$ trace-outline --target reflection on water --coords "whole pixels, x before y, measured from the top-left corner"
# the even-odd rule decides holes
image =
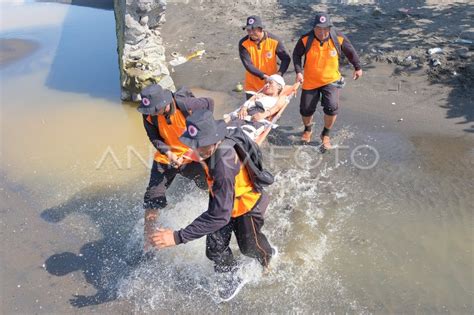
[[[22,31],[19,33],[22,33],[29,29],[37,27],[42,27],[52,25],[58,26],[64,19],[66,14],[69,10],[69,7],[57,5],[44,5],[29,3],[26,7],[24,1],[20,0],[16,1],[14,0],[10,1],[6,0],[7,1],[0,1],[0,5],[2,9],[2,17],[0,20],[0,29],[2,33],[6,31],[15,30]]]
[[[23,28],[2,28],[2,38],[36,39],[41,45],[35,54],[2,69],[1,148],[2,197],[5,190],[17,192],[32,206],[28,210],[21,200],[8,199],[8,208],[1,209],[7,223],[2,222],[3,240],[20,239],[23,247],[11,247],[10,256],[26,257],[33,265],[7,277],[2,283],[8,291],[8,305],[25,308],[25,313],[39,312],[36,303],[27,303],[44,290],[43,283],[56,293],[44,296],[43,306],[51,312],[74,312],[75,308],[101,304],[107,305],[106,313],[120,310],[198,312],[315,312],[472,313],[473,272],[472,268],[473,154],[471,142],[426,135],[407,138],[398,133],[342,128],[334,142],[349,147],[336,154],[319,155],[314,147],[293,147],[290,140],[275,154],[287,154],[288,158],[276,157],[269,164],[277,175],[277,182],[269,188],[272,200],[264,230],[280,252],[271,274],[264,277],[253,261],[240,256],[244,274],[251,281],[231,303],[216,305],[211,265],[204,256],[204,239],[169,250],[159,251],[154,259],[131,267],[127,262],[140,247],[143,227],[141,201],[149,171],[146,165],[153,154],[134,105],[120,103],[113,12],[47,4],[32,4],[14,12],[22,20],[33,12],[45,14]],[[160,225],[173,228],[184,227],[206,207],[208,196],[179,178],[170,191],[170,208],[161,216]],[[352,150],[362,144],[373,145],[380,154],[380,162],[372,170],[360,170],[351,159]],[[216,99],[218,117],[228,109],[223,105],[229,103],[226,94],[195,89],[197,95],[210,95]],[[25,276],[31,281],[31,289],[22,295],[13,291]],[[374,159],[370,151],[361,151],[356,157],[358,163],[369,163]],[[9,227],[18,225],[32,233],[12,234]],[[284,122],[279,134],[283,138],[291,134]],[[270,147],[275,149],[276,139],[264,148],[268,160]],[[46,19],[47,10],[63,18]],[[121,308],[124,300],[133,304],[128,308]],[[317,160],[318,166],[308,170]]]
[[[114,55],[117,46],[116,42],[115,23],[113,12],[109,11],[93,10],[85,8],[74,8],[68,12],[62,25],[62,30],[56,52],[46,82],[48,88],[65,92],[86,93],[96,98],[108,98],[112,101],[116,101],[119,85],[118,55]],[[90,23],[83,23],[86,19]]]
[[[34,183],[33,188],[54,189],[41,184],[54,178],[63,179],[82,171],[81,182],[87,182],[89,178],[97,178],[101,176],[94,168],[94,162],[107,147],[128,142],[139,149],[145,147],[141,131],[137,127],[140,119],[135,113],[132,107],[120,105],[118,101],[119,89],[114,20],[113,12],[52,4],[31,4],[19,10],[15,7],[3,7],[7,14],[12,10],[18,20],[27,20],[31,14],[42,14],[41,18],[33,20],[34,28],[27,25],[24,29],[8,28],[1,33],[2,38],[36,39],[40,47],[36,53],[20,62],[16,62],[2,70],[1,75],[9,80],[2,80],[2,163],[8,176],[13,182],[21,181],[28,185]],[[63,21],[44,19],[48,12],[45,7],[49,9],[51,16],[62,10]]]

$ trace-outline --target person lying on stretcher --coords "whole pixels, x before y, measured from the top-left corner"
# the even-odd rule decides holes
[[[224,120],[230,128],[235,127],[241,127],[244,132],[253,140],[264,130],[265,126],[271,124],[270,120],[287,102],[288,95],[284,95],[281,93],[285,86],[285,81],[280,75],[274,74],[269,77],[268,81],[260,92],[258,92],[241,106],[233,112],[224,115]]]

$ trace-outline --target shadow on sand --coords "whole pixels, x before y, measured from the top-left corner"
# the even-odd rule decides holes
[[[101,304],[116,299],[117,285],[118,281],[130,273],[134,266],[132,260],[141,254],[141,249],[138,241],[134,249],[127,246],[131,239],[135,224],[142,214],[140,209],[141,205],[137,206],[137,197],[125,190],[118,191],[108,188],[101,187],[84,190],[78,193],[65,203],[57,207],[44,210],[40,215],[44,220],[51,223],[58,223],[71,215],[86,215],[102,235],[102,239],[83,244],[78,254],[70,252],[65,252],[52,255],[45,262],[46,270],[51,274],[57,276],[64,276],[77,270],[83,271],[84,279],[98,291],[92,296],[78,295],[70,299],[71,306],[82,307]],[[81,226],[81,233],[87,235],[91,227]]]

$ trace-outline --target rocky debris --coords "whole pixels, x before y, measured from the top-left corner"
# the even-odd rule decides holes
[[[452,5],[427,5],[416,7],[408,6],[409,2],[404,2],[402,7],[401,2],[378,2],[377,6],[337,6],[327,5],[330,13],[334,12],[333,17],[336,27],[345,33],[359,51],[363,66],[375,61],[397,65],[397,73],[409,74],[415,71],[423,71],[435,82],[445,82],[449,80],[464,81],[472,76],[466,76],[466,71],[461,71],[460,67],[465,69],[473,62],[474,40],[474,30],[469,22],[474,16],[471,12],[474,4]],[[311,15],[301,11],[302,16]]]
[[[472,59],[473,55],[474,55],[474,51],[470,51],[470,50],[466,48],[462,48],[462,49],[457,50],[457,53],[460,58],[465,60]]]
[[[148,24],[149,18],[148,16],[143,16],[142,18],[141,16],[140,23],[140,24],[144,26]]]
[[[166,0],[114,0],[116,22],[117,28],[117,37],[122,91],[121,96],[122,100],[128,100],[139,101],[139,94],[142,88],[150,84],[159,84],[166,88],[174,91],[175,87],[166,64],[165,50],[160,32],[158,28],[165,20]]]
[[[441,64],[440,60],[438,59],[431,59],[431,62],[434,67],[440,66]]]
[[[436,47],[437,48],[432,48],[428,50],[428,52],[430,55],[443,53],[443,52],[442,48]]]
[[[378,7],[374,7],[371,13],[371,15],[374,17],[379,17],[383,15],[385,13]]]
[[[440,47],[435,46],[429,47],[415,46],[407,50],[400,50],[395,48],[375,47],[366,48],[361,54],[362,59],[369,61],[373,60],[396,65],[401,67],[401,73],[405,70],[422,70],[426,71],[428,76],[438,82],[449,80],[455,77],[458,81],[463,82],[471,78],[465,76],[465,71],[459,70],[466,67],[466,65],[472,63],[474,59],[474,45],[465,44],[461,44],[454,39],[446,38],[441,38],[440,41],[444,40],[446,44]]]

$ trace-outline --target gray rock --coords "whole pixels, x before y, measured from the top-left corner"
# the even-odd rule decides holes
[[[442,48],[436,47],[434,48],[428,49],[428,52],[430,55],[443,53],[443,52]]]
[[[140,23],[142,26],[147,25],[149,18],[148,16],[144,16],[140,19]]]
[[[473,58],[474,52],[470,51],[465,51],[467,52],[460,53],[459,56],[463,59],[467,60]]]
[[[126,36],[127,38],[126,43],[131,45],[135,45],[145,38],[146,36],[146,34],[132,35],[134,33],[128,32],[126,32]]]
[[[440,66],[441,66],[441,64],[440,60],[436,59],[432,59],[431,61],[433,66],[435,67]]]
[[[143,87],[153,83],[158,83],[167,89],[175,90],[174,84],[166,64],[165,50],[159,29],[154,28],[164,21],[166,2],[165,0],[114,0],[115,13],[117,29],[117,39],[120,65],[121,99],[138,101],[137,96]]]
[[[141,50],[144,52],[145,56],[156,56],[156,58],[166,57],[165,56],[165,50],[163,46],[150,46],[152,47],[147,47]]]
[[[141,12],[148,12],[152,10],[154,1],[150,0],[138,0],[140,1],[133,0],[127,0],[127,5],[129,1],[130,1],[132,5],[134,2],[140,11]]]
[[[392,62],[398,65],[403,65],[404,61],[404,59],[400,56],[395,56],[391,58]]]
[[[135,102],[140,102],[141,100],[141,95],[138,93],[132,93],[132,101]]]
[[[140,59],[144,57],[144,52],[141,50],[135,50],[137,51],[133,51],[129,53],[128,58],[135,59]]]
[[[163,14],[165,7],[158,5],[157,5],[150,10],[149,15],[149,20],[148,24],[150,28],[155,28],[165,22],[165,15]]]
[[[378,17],[384,14],[382,10],[380,8],[376,7],[375,7],[372,12],[371,14],[373,15],[371,16]]]
[[[121,93],[121,99],[124,100],[129,100],[131,98],[131,94],[127,91],[126,90],[122,90]]]
[[[163,77],[159,83],[162,87],[170,90],[174,92],[176,89],[174,85],[174,83],[172,79],[169,75],[167,75]]]
[[[164,63],[160,63],[159,70],[159,71],[161,74],[170,75],[170,73],[166,64]]]
[[[142,41],[144,38],[145,40],[147,28],[143,26],[138,22],[129,14],[128,13],[125,17],[125,35],[126,43],[128,44],[135,45]]]
[[[462,59],[469,59],[469,49],[464,47],[465,48],[457,49],[456,52],[457,56],[461,58]]]
[[[474,31],[468,30],[470,31],[463,31],[460,36],[463,39],[469,40],[473,42],[474,42]]]

